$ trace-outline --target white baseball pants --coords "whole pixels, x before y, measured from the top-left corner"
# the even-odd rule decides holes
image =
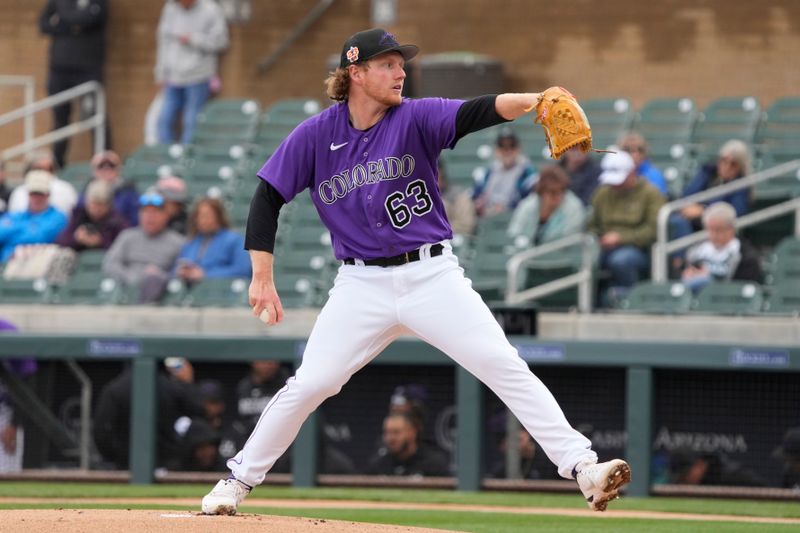
[[[400,335],[411,334],[441,350],[488,386],[510,409],[557,467],[561,477],[572,478],[572,469],[580,462],[598,460],[588,439],[570,426],[551,392],[530,370],[507,339],[493,315],[465,277],[447,243],[442,256],[430,257],[427,245],[421,250],[421,260],[396,267],[341,265],[328,301],[320,312],[306,346],[301,366],[265,408],[258,423],[241,451],[227,463],[235,478],[251,486],[260,484],[268,471],[294,440],[303,422],[325,399],[338,393],[351,376],[368,363]]]

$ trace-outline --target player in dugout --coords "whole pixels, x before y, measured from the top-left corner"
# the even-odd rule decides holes
[[[266,473],[294,440],[305,418],[396,338],[409,333],[435,346],[486,384],[507,405],[566,479],[575,479],[590,508],[602,512],[630,479],[630,467],[621,458],[600,463],[589,439],[571,427],[551,392],[533,373],[506,338],[496,319],[465,276],[449,244],[452,234],[437,186],[437,161],[442,149],[452,148],[464,135],[520,117],[540,104],[540,93],[487,95],[466,101],[436,98],[404,99],[405,62],[419,53],[416,45],[400,45],[393,35],[379,28],[353,34],[342,47],[339,66],[326,81],[328,95],[336,104],[297,126],[257,174],[261,178],[251,204],[245,246],[250,252],[254,272],[248,295],[255,315],[271,326],[285,317],[273,280],[273,253],[280,207],[307,189],[332,237],[333,254],[342,262],[336,281],[309,337],[300,367],[268,404],[246,444],[226,465],[232,470],[228,479],[221,480],[201,502],[205,514],[233,514],[252,488],[263,481]]]

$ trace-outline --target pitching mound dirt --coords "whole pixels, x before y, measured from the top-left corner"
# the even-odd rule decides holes
[[[250,532],[269,533],[442,533],[442,530],[318,519],[242,514],[233,517],[206,516],[194,511],[102,510],[85,510],[62,509],[58,510],[24,510],[0,511],[4,531],[23,531],[27,533],[79,533],[101,532],[174,533],[223,532],[246,533]]]

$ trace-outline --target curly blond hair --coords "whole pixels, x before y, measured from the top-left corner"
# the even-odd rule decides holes
[[[324,82],[326,87],[326,93],[329,98],[337,102],[342,102],[348,99],[350,84],[350,78],[348,69],[344,68],[338,68],[334,71],[329,73],[329,75]]]

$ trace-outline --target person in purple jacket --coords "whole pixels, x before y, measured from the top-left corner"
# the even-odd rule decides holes
[[[334,254],[342,263],[329,298],[320,313],[306,345],[301,366],[265,408],[245,447],[227,462],[232,476],[219,482],[201,502],[205,514],[234,514],[239,504],[292,443],[306,417],[327,398],[338,393],[347,380],[399,336],[411,334],[435,346],[481,380],[503,400],[554,463],[564,478],[576,479],[591,508],[602,511],[630,478],[630,467],[620,459],[599,463],[588,439],[570,426],[553,396],[508,341],[498,323],[464,274],[449,242],[452,233],[437,186],[437,161],[441,151],[471,132],[515,119],[533,108],[538,101],[539,93],[488,95],[467,101],[436,98],[403,99],[404,63],[419,52],[415,45],[400,45],[392,34],[378,28],[355,33],[343,45],[339,67],[327,80],[328,96],[338,103],[297,126],[257,174],[261,179],[251,204],[245,240],[254,270],[248,296],[254,313],[270,326],[282,320],[284,313],[272,278],[273,254],[279,208],[300,193],[309,193],[331,235]]]

